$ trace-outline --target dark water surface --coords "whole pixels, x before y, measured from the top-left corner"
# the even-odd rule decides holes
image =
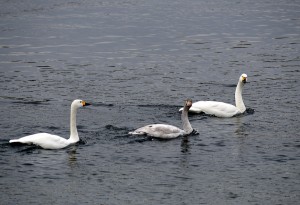
[[[0,8],[0,165],[0,204],[103,204],[107,205],[134,204],[296,204],[300,201],[300,119],[299,115],[300,39],[300,2],[296,0],[225,1],[219,0],[164,0],[93,0],[89,1],[75,0],[56,0],[52,1],[2,1]],[[195,100],[215,100],[234,103],[234,92],[238,77],[247,72],[250,83],[245,85],[243,96],[247,107],[255,110],[254,114],[246,114],[235,118],[223,119],[200,115],[190,115],[191,125],[201,133],[186,139],[180,138],[169,141],[152,140],[127,135],[128,131],[149,123],[165,123],[181,126],[179,110],[186,97]],[[44,150],[29,146],[10,145],[7,140],[39,132],[49,132],[69,138],[69,104],[79,97],[94,105],[78,111],[77,122],[81,143],[61,150]]]

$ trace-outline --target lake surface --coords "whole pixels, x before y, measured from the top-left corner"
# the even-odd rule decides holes
[[[100,204],[107,205],[130,204],[187,204],[297,204],[300,200],[300,96],[299,81],[300,73],[300,2],[296,0],[225,1],[217,0],[164,0],[93,0],[89,1],[69,0],[47,1],[2,1],[0,9],[0,131],[0,204]],[[164,123],[181,126],[179,109],[187,97],[196,100],[216,100],[234,104],[234,94],[239,75],[247,72],[249,84],[245,84],[243,96],[246,107],[253,111],[237,117],[224,119],[203,115],[189,115],[191,124],[200,134],[168,141],[129,136],[127,132],[144,125],[154,123]],[[81,141],[76,145],[60,150],[44,150],[36,147],[9,144],[8,140],[40,132],[48,132],[69,138],[69,111],[71,102],[78,97],[94,105],[79,110],[77,117],[78,130]]]

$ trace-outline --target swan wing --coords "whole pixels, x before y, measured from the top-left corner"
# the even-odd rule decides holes
[[[158,138],[167,139],[171,139],[185,134],[184,130],[182,130],[179,128],[171,125],[161,124],[151,124],[137,129],[134,131],[129,133],[129,134],[136,135],[146,135]]]
[[[35,134],[23,137],[18,139],[14,139],[9,141],[11,143],[15,143],[15,142],[27,144],[34,144],[39,146],[45,149],[60,149],[65,147],[69,145],[70,144],[67,139],[60,137],[59,136],[46,133],[37,133],[39,134]]]
[[[222,102],[212,101],[200,101],[193,103],[193,104],[189,111],[192,112],[200,113],[203,112],[207,114],[212,115],[219,117],[231,117],[235,115],[240,113],[236,106]]]

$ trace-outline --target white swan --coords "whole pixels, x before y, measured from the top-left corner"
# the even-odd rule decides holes
[[[59,136],[46,133],[39,133],[27,136],[17,139],[13,139],[8,142],[12,143],[16,143],[15,142],[19,143],[30,144],[34,144],[39,146],[45,149],[60,149],[72,144],[73,144],[79,141],[79,138],[76,125],[76,117],[77,109],[81,107],[91,105],[82,100],[74,100],[71,105],[70,129],[70,138],[68,139],[63,138]]]
[[[242,74],[239,79],[236,89],[235,94],[235,100],[236,106],[229,104],[221,102],[211,101],[200,101],[193,103],[192,107],[190,108],[189,112],[199,113],[203,112],[207,114],[216,116],[217,117],[231,117],[241,113],[244,113],[246,109],[242,97],[242,92],[244,84],[247,82],[247,76],[246,74]],[[180,111],[184,108],[182,108],[178,111]]]
[[[177,137],[190,134],[194,131],[189,121],[188,116],[188,111],[192,105],[192,100],[189,99],[185,101],[185,103],[183,111],[181,115],[181,119],[183,124],[183,130],[177,127],[171,125],[163,124],[153,124],[149,125],[139,128],[132,132],[129,132],[129,134],[134,135],[145,135],[157,138],[168,139],[176,138]]]

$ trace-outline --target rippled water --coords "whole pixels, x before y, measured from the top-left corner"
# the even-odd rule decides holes
[[[1,204],[123,204],[297,204],[300,199],[299,81],[300,59],[300,3],[296,0],[226,1],[216,0],[206,1],[202,0],[172,1],[103,0],[81,1],[3,1],[0,8],[0,129],[0,191]],[[191,123],[201,134],[190,137],[164,141],[128,136],[127,131],[149,123],[165,123],[180,126],[180,115],[177,111],[187,97],[196,100],[215,100],[234,103],[234,92],[238,77],[247,72],[250,83],[245,85],[243,96],[246,106],[256,111],[235,118],[223,119],[200,115],[189,115]],[[29,146],[10,145],[7,140],[39,132],[54,133],[65,137],[69,137],[69,109],[72,99],[81,98],[94,105],[79,111],[77,123],[81,141],[76,145],[60,150],[44,150]]]

